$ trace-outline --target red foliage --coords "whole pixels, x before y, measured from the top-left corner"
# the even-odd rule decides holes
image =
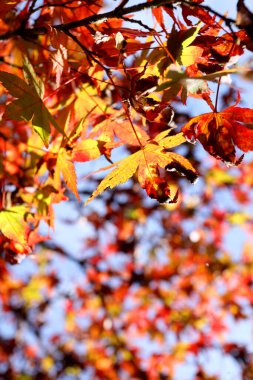
[[[253,232],[250,213],[252,178],[252,163],[237,158],[236,147],[243,152],[253,151],[253,110],[243,106],[245,96],[234,77],[250,80],[253,72],[244,64],[234,66],[240,57],[246,58],[246,49],[252,50],[252,14],[242,0],[238,1],[236,22],[208,6],[201,0],[179,2],[154,0],[131,5],[126,0],[113,4],[102,1],[3,0],[0,9],[0,192],[0,232],[1,258],[0,267],[1,309],[16,331],[9,338],[0,332],[0,375],[7,379],[31,378],[51,379],[85,375],[95,379],[145,379],[149,380],[174,379],[177,367],[195,357],[195,379],[219,379],[209,375],[199,359],[204,354],[216,349],[237,361],[246,380],[252,373],[252,358],[248,349],[225,339],[232,321],[236,323],[247,320],[253,305],[252,290],[252,243],[245,244],[239,262],[228,253],[225,240],[234,225],[241,225],[245,233]],[[55,243],[50,236],[54,226],[54,206],[68,199],[74,210],[65,216],[65,223],[70,227],[83,228],[85,235],[80,256]],[[16,264],[35,253],[34,264],[38,270],[20,281],[6,263]],[[64,321],[60,331],[55,326],[47,331],[51,310],[63,312],[54,319]],[[87,162],[101,166],[94,174],[80,178]],[[227,191],[231,207],[220,206],[219,195]],[[70,291],[64,287],[64,267],[73,280]],[[198,176],[202,178],[196,196],[189,195]],[[208,153],[201,162],[202,153],[193,144],[197,139]],[[97,173],[111,169],[110,173],[98,184]],[[153,19],[153,23],[138,15],[144,8]],[[241,91],[242,105],[233,105],[234,99]],[[212,113],[202,113],[200,104],[211,107]],[[81,201],[89,202],[98,196],[89,206],[81,207]],[[234,167],[230,172],[220,160]],[[222,111],[217,110],[220,98],[223,102]],[[118,153],[121,147],[120,160],[113,162]],[[71,265],[77,269],[71,274]]]

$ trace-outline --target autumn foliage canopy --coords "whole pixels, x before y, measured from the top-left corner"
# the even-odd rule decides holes
[[[231,329],[238,324],[249,322],[253,306],[253,247],[249,238],[236,253],[228,249],[237,242],[232,229],[240,228],[239,236],[252,235],[252,157],[244,153],[253,151],[253,111],[245,94],[252,78],[252,63],[248,59],[253,50],[253,16],[242,0],[237,1],[236,19],[213,8],[204,0],[95,1],[17,0],[2,0],[0,7],[0,240],[1,251],[0,276],[2,316],[12,327],[6,337],[0,330],[0,375],[7,379],[90,379],[205,380],[223,379],[206,367],[206,357],[212,352],[230,359],[243,380],[253,379],[253,366],[250,350],[246,343],[233,340]],[[70,237],[67,246],[54,241],[55,211],[68,206],[62,217],[65,228],[82,228],[82,243],[78,253],[73,251]],[[8,265],[20,263],[25,259],[35,264],[25,279]],[[68,266],[73,269],[72,289],[67,291],[64,277]],[[50,324],[50,312],[55,309],[55,321],[63,319],[62,332]],[[182,363],[191,365],[191,374],[176,375]]]

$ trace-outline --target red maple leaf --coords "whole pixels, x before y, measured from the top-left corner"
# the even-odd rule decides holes
[[[238,164],[238,160],[236,157],[235,145],[244,152],[253,150],[253,131],[252,127],[253,119],[253,110],[248,108],[243,108],[234,106],[230,106],[221,112],[214,112],[203,114],[193,118],[184,126],[182,130],[186,138],[192,142],[199,139],[205,150],[215,157],[222,160],[227,163],[232,164]]]

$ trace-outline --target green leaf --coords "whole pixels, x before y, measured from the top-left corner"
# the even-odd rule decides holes
[[[32,125],[34,129],[39,135],[46,147],[48,146],[50,134],[50,123],[62,134],[65,136],[64,132],[52,116],[44,104],[38,93],[42,94],[43,90],[40,84],[36,80],[35,73],[30,71],[30,67],[26,65],[26,76],[31,84],[31,87],[22,79],[17,76],[7,72],[0,71],[0,80],[5,88],[7,89],[12,96],[18,98],[6,106],[5,117],[14,120],[23,120],[28,121],[32,120]]]
[[[169,80],[167,81],[166,81],[157,86],[156,91],[161,92],[159,91],[164,91],[164,90],[173,86],[174,85],[180,84],[180,83],[183,79],[187,79],[188,77],[186,73],[182,71],[170,70],[169,69],[167,76],[165,77]]]
[[[34,89],[40,98],[43,98],[44,94],[44,85],[42,81],[37,77],[35,72],[30,62],[26,56],[25,56],[23,62],[24,60],[23,70],[24,76],[26,80],[26,81],[30,87],[34,88]]]
[[[26,224],[25,219],[25,215],[27,211],[27,208],[23,206],[12,206],[14,207],[0,211],[0,230],[8,239],[13,240],[21,244],[26,244],[25,231]]]
[[[22,98],[15,100],[7,106],[5,114],[6,117],[13,120],[19,120],[28,121],[32,120],[32,124],[33,128],[38,134],[41,138],[46,147],[48,146],[50,134],[50,125],[49,121],[51,115],[47,109],[44,105],[41,99],[37,95],[33,95],[26,94]],[[0,74],[0,81],[1,79],[1,72]]]
[[[234,69],[227,69],[208,74],[202,76],[190,77],[184,72],[183,71],[169,70],[166,76],[166,81],[160,84],[156,87],[156,91],[160,92],[172,87],[176,87],[179,84],[188,88],[191,87],[190,82],[192,81],[193,83],[192,88],[194,88],[194,82],[195,80],[197,86],[204,87],[204,83],[199,81],[215,81],[219,78],[226,75],[236,73],[240,73],[240,69],[236,68]],[[195,91],[190,90],[189,92],[194,93]]]

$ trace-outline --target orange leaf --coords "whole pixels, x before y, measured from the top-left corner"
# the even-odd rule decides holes
[[[89,139],[88,139],[77,142],[73,149],[72,156],[73,161],[82,162],[93,160],[101,156],[101,152],[99,148],[99,142],[95,140]]]
[[[141,142],[144,146],[147,141],[149,137],[145,131],[137,125],[135,123],[134,129],[127,118],[120,112],[114,115],[110,114],[105,115],[101,114],[96,115],[93,121],[95,125],[89,134],[89,138],[93,139],[96,138],[101,141],[108,142],[112,143],[116,135],[119,140],[123,143],[135,146],[139,146]]]
[[[58,189],[60,189],[60,183],[61,173],[63,177],[63,178],[70,190],[74,193],[78,200],[80,200],[80,199],[77,188],[77,180],[75,168],[74,164],[70,160],[65,149],[61,148],[58,154],[56,165],[54,177],[54,186]]]

